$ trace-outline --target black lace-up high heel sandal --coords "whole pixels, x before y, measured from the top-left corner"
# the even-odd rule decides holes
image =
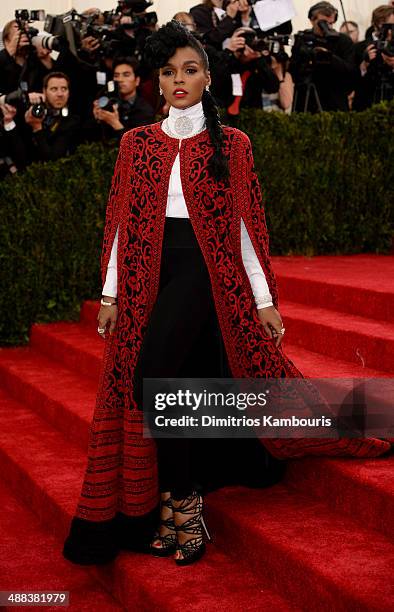
[[[150,551],[152,555],[159,557],[168,557],[176,551],[177,543],[177,538],[173,514],[167,519],[160,518],[159,528],[156,532],[154,537],[150,545]],[[165,500],[161,500],[160,505],[160,517],[162,514],[162,510],[163,506],[167,507],[168,509],[173,510],[171,496]],[[162,526],[173,532],[165,535],[161,537],[159,529]],[[157,540],[161,544],[158,546],[153,545]]]
[[[188,565],[200,559],[205,552],[206,548],[204,540],[204,533],[208,541],[212,541],[206,526],[202,515],[203,503],[203,499],[201,495],[195,491],[189,496],[183,500],[176,507],[173,503],[173,510],[174,514],[188,515],[191,517],[186,519],[183,523],[175,526],[177,534],[178,542],[176,549],[181,552],[183,558],[175,559],[176,565]],[[189,539],[182,543],[179,540],[179,534],[181,531],[186,534],[195,534],[195,537]]]

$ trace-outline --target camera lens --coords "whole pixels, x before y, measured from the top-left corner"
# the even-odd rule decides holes
[[[41,103],[37,103],[32,105],[31,109],[31,113],[33,117],[42,119],[46,114],[46,107],[45,105],[42,101]]]
[[[104,109],[107,107],[110,101],[109,97],[107,96],[100,96],[102,97],[98,98],[98,104],[99,108]]]

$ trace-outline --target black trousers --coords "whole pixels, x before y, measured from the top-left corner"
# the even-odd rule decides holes
[[[183,377],[200,378],[232,377],[214,304],[209,273],[190,220],[186,218],[166,217],[162,252],[159,291],[144,338],[134,376],[134,390],[136,401],[142,406],[143,377],[160,378]],[[195,487],[207,490],[228,484],[244,484],[252,486],[265,486],[277,478],[275,461],[257,439],[230,439],[156,438],[160,491],[171,491],[173,499],[184,499]]]

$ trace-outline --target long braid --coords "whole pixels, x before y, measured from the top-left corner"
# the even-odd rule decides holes
[[[144,50],[144,61],[153,68],[157,69],[163,66],[168,62],[169,58],[173,56],[178,48],[191,47],[200,55],[204,67],[208,72],[209,68],[209,62],[207,54],[203,46],[199,40],[181,24],[176,21],[172,20],[161,27],[147,38]],[[228,161],[222,150],[223,140],[223,134],[217,105],[210,92],[204,90],[202,97],[202,103],[208,131],[214,151],[209,163],[209,169],[211,176],[217,180],[225,180],[229,178],[229,172]]]
[[[211,175],[217,180],[224,180],[229,178],[229,170],[228,161],[224,154],[222,149],[223,143],[223,131],[221,125],[218,107],[213,97],[209,91],[205,89],[202,98],[202,104],[204,113],[206,120],[206,124],[214,149],[214,153],[211,158],[209,165]]]

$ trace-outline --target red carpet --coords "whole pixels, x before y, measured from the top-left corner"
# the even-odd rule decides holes
[[[85,568],[72,565],[62,558],[62,547],[78,497],[85,467],[89,423],[94,406],[97,376],[104,343],[96,335],[97,303],[84,303],[80,323],[61,323],[33,326],[29,347],[0,350],[0,468],[5,480],[0,489],[2,545],[0,590],[69,590],[71,610],[100,609],[107,610],[142,609],[210,611],[271,610],[376,611],[393,609],[394,591],[392,572],[394,565],[394,455],[370,460],[314,458],[289,461],[285,480],[267,490],[228,488],[207,495],[207,523],[214,538],[206,556],[195,566],[179,568],[171,561],[123,551],[113,563],[100,567]],[[286,329],[283,349],[307,377],[393,377],[394,312],[394,256],[302,257],[272,258],[279,283],[281,312]]]

